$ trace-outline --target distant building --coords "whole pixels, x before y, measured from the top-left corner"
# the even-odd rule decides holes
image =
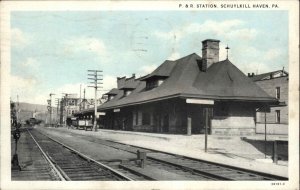
[[[248,73],[248,77],[253,81],[271,96],[275,98],[279,101],[279,105],[271,108],[269,113],[266,113],[267,131],[270,134],[288,134],[288,89],[289,75],[287,71],[281,70],[256,75]],[[256,117],[256,121],[257,125],[256,130],[257,133],[264,133],[265,113],[257,111]]]
[[[73,114],[79,111],[79,99],[76,94],[67,94],[61,99],[60,104],[60,123],[62,124],[66,124],[67,119],[72,117]]]
[[[129,78],[123,77],[117,79],[117,87],[106,93],[107,101],[98,107],[98,111],[103,113],[100,117],[100,121],[104,128],[118,130],[140,131],[162,133],[199,134],[205,131],[207,125],[209,134],[248,135],[255,134],[255,122],[256,110],[264,106],[279,103],[275,97],[271,97],[227,59],[219,62],[219,40],[213,40],[209,39],[202,42],[202,58],[195,53],[189,55],[174,61],[167,60],[150,74],[140,78],[133,76]],[[93,110],[87,109],[74,114],[81,118],[93,115]]]
[[[79,99],[79,108],[78,112],[79,111],[87,109],[95,107],[94,106],[94,99],[87,99],[85,96],[85,88],[84,90],[84,94],[83,99]],[[97,105],[101,105],[103,103],[104,99],[102,98],[98,98],[97,103]]]

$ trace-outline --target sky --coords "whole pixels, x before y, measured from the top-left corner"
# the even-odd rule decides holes
[[[201,57],[202,41],[206,39],[220,39],[220,60],[224,60],[226,56],[225,46],[229,45],[229,60],[242,71],[246,73],[253,72],[259,74],[284,68],[288,72],[288,11],[282,11],[138,11],[45,11],[41,12],[35,11],[12,11],[11,16],[11,99],[15,101],[18,94],[19,101],[46,105],[50,93],[56,94],[53,98],[61,98],[63,93],[76,93],[79,98],[81,84],[83,97],[83,89],[86,88],[86,98],[94,98],[94,89],[86,87],[88,83],[87,70],[92,69],[103,70],[103,88],[99,96],[112,88],[116,87],[116,77],[129,76],[133,74],[139,77],[150,73],[166,60],[174,60],[196,52]]]

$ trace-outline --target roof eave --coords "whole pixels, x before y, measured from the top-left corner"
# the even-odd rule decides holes
[[[147,77],[146,77],[140,80],[141,81],[146,81],[153,78],[165,78],[163,79],[170,77],[166,75],[152,75]]]
[[[266,103],[270,102],[271,103],[279,101],[275,98],[259,97],[255,98],[251,97],[247,97],[239,96],[241,97],[235,96],[236,97],[217,96],[198,95],[188,94],[173,94],[175,95],[171,95],[157,98],[148,100],[130,103],[112,106],[101,108],[102,105],[98,107],[98,109],[103,110],[114,109],[128,106],[132,106],[141,104],[154,102],[177,97],[185,99],[188,98],[197,98],[208,99],[219,100],[238,101],[257,102],[262,102]]]

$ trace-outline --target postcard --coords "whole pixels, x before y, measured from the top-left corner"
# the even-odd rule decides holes
[[[1,189],[145,189],[149,190],[182,189],[299,189],[299,1],[211,1],[1,1]]]

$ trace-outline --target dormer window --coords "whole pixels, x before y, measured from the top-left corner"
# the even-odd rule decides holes
[[[113,99],[119,92],[119,90],[115,88],[109,91],[109,92],[104,94],[104,96],[107,96],[107,101],[109,101]]]
[[[112,100],[115,96],[116,95],[108,95],[108,101]]]
[[[146,84],[146,89],[149,90],[157,87],[158,85],[158,81],[156,80],[149,80],[151,81],[147,81]]]
[[[146,90],[150,90],[159,86],[164,82],[164,79],[159,78],[155,78],[153,79],[147,80],[146,83]]]
[[[125,90],[124,91],[124,96],[129,96],[127,95],[131,94],[132,90],[127,89]]]

